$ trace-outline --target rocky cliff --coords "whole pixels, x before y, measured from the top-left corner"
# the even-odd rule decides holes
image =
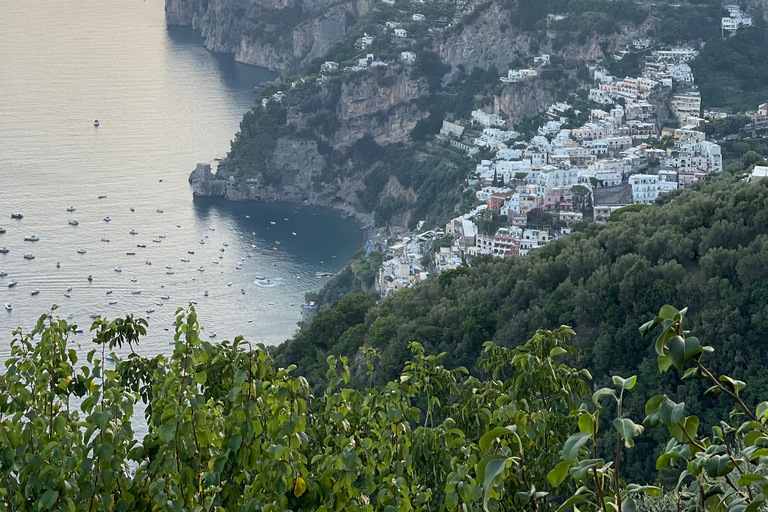
[[[277,72],[298,70],[313,59],[320,57],[350,29],[361,15],[366,14],[373,0],[165,0],[166,21],[170,25],[188,25],[200,31],[208,50],[223,53],[232,53],[239,62],[265,67]]]

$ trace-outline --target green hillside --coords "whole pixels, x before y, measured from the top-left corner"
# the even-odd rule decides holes
[[[411,340],[423,344],[427,353],[447,352],[444,361],[448,367],[465,366],[477,375],[483,373],[475,366],[484,342],[489,340],[506,347],[518,346],[540,327],[551,328],[568,323],[578,332],[574,343],[582,357],[579,364],[594,374],[599,386],[610,374],[639,374],[637,400],[626,403],[633,416],[640,416],[645,399],[671,386],[672,381],[658,376],[653,350],[637,334],[639,326],[664,303],[689,305],[689,326],[699,338],[718,347],[719,357],[712,363],[716,370],[750,382],[748,398],[768,395],[764,333],[768,325],[768,183],[739,183],[733,177],[664,197],[664,204],[629,208],[613,216],[607,225],[591,224],[524,257],[505,259],[475,258],[471,267],[450,271],[377,304],[367,296],[348,296],[317,316],[311,326],[273,352],[279,365],[297,364],[300,372],[321,389],[328,354],[348,356],[353,363],[360,346],[376,348],[382,356],[373,380],[382,383],[396,377],[410,354],[407,347]],[[677,385],[674,399],[694,404],[701,403],[701,385]],[[649,477],[651,447],[632,461],[638,473]],[[703,414],[703,421],[712,421],[720,411],[707,405],[712,415]]]

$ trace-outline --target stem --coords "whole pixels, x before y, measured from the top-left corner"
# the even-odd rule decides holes
[[[621,443],[622,441],[620,433],[617,433],[617,440],[615,464],[615,488],[617,508],[618,512],[622,511],[620,480],[620,475]],[[617,418],[621,419],[623,395],[624,390],[623,386],[617,401]]]
[[[738,395],[725,387],[717,380],[707,368],[703,366],[699,360],[694,360],[696,365],[702,373],[722,391],[735,400],[739,405],[748,417],[754,421],[758,421],[757,417],[751,412]],[[764,431],[766,428],[764,425],[763,427]]]

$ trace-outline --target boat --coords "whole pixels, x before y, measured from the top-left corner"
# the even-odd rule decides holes
[[[23,218],[23,215],[20,213],[12,213],[11,216],[12,219],[19,219],[19,220]]]
[[[159,301],[155,303],[157,304],[155,305],[159,306],[163,306],[163,303]]]
[[[87,279],[90,282],[94,281],[93,280],[92,275],[89,275]]]
[[[196,253],[193,251],[188,251],[188,254],[194,255]]]
[[[70,292],[65,292],[64,295],[64,297],[68,298],[72,297],[71,296]]]
[[[163,239],[167,238],[166,235],[158,235],[158,238]]]
[[[162,242],[162,240],[157,238],[155,239],[153,239],[152,242],[158,243]]]
[[[132,212],[134,212],[135,211],[134,207],[131,207],[130,210]]]
[[[31,242],[39,241],[39,237],[35,235],[27,235],[29,236],[25,236],[24,240],[27,241],[33,241]]]
[[[258,280],[262,281],[266,279],[264,276],[255,276],[255,279]]]
[[[98,199],[103,199],[108,197],[105,195],[100,195],[99,194]]]
[[[30,253],[28,253],[24,255],[24,259],[31,260],[35,259],[35,256]]]
[[[232,282],[230,282],[226,285],[228,286],[232,286]]]
[[[228,243],[227,242],[223,242],[223,243],[222,245],[226,247],[228,246]]]
[[[115,267],[114,270],[116,272],[122,272],[122,269],[119,267]]]
[[[192,303],[190,304],[197,305],[197,301],[193,300],[189,301]]]
[[[146,265],[150,265],[152,264],[151,261],[147,260],[145,262]]]
[[[109,305],[113,305],[117,304],[117,301],[115,300],[111,300],[110,302],[109,300]]]
[[[207,290],[204,292],[204,296],[207,297],[209,296],[209,292]]]
[[[276,222],[272,221],[269,223],[272,225],[276,225]]]
[[[204,244],[205,243],[204,240],[201,239],[199,242],[200,244]]]
[[[30,294],[31,296],[35,296],[39,294],[40,292],[40,290],[38,289],[33,290]]]
[[[172,269],[173,267],[169,265],[164,268],[168,269]]]
[[[322,278],[323,277],[330,277],[334,274],[327,272],[316,272],[316,277]]]
[[[76,328],[75,331],[76,334],[81,334],[83,333],[83,329],[81,328]]]
[[[170,297],[167,295],[162,295],[160,298],[163,300],[168,300]]]
[[[57,262],[56,267],[56,268],[60,268],[60,262]]]
[[[249,215],[245,215],[246,220],[247,219],[250,219],[250,216]]]
[[[215,332],[213,334],[212,332],[209,336],[209,338],[214,338],[218,335]]]
[[[0,271],[0,277],[4,277],[8,275],[8,273],[4,271]]]
[[[9,251],[10,250],[5,247],[0,247],[0,253],[5,254],[9,252]]]
[[[220,247],[219,250],[220,252],[224,252],[226,250],[222,247]]]
[[[205,233],[204,238],[208,238],[210,237],[206,234]]]
[[[92,314],[88,316],[92,319],[99,319],[100,317],[100,315],[98,314]]]
[[[106,238],[101,238],[101,241],[104,242],[110,242],[110,240]]]
[[[296,232],[292,232],[292,235],[295,236],[298,234]]]
[[[215,264],[219,264],[219,262],[215,260],[213,260],[212,263]]]
[[[154,308],[150,308],[146,310],[147,315],[148,314],[150,314],[156,311],[155,310]]]
[[[135,278],[131,278],[130,281],[133,282],[137,282],[137,279]]]
[[[208,228],[212,231],[215,231],[215,228],[211,226],[211,227]]]
[[[166,274],[169,275],[173,275],[174,273],[174,271],[173,270],[170,270],[166,271]]]
[[[69,220],[68,223],[69,225],[76,226],[79,224],[77,220]]]
[[[144,244],[137,244],[137,248],[146,248],[146,245]]]
[[[246,293],[244,289],[241,288],[241,294],[245,294]]]
[[[86,254],[87,251],[86,250],[81,248],[76,252],[79,254]]]
[[[156,212],[159,213],[163,213],[163,210],[161,209],[157,209]]]
[[[9,303],[5,303],[5,308],[7,311],[11,311],[12,309],[12,305]]]
[[[109,216],[105,216],[103,219],[104,221],[109,222],[111,221],[111,218]]]
[[[204,267],[203,266],[199,266],[197,270],[201,272],[205,271],[204,270]]]
[[[191,261],[187,258],[181,258],[181,261],[184,262],[188,262]]]
[[[72,287],[68,287],[66,291],[69,292],[70,292],[74,289]]]
[[[99,127],[100,124],[98,119],[95,119],[93,125],[94,123],[94,127]]]
[[[73,207],[69,207],[65,210],[68,212],[73,212],[77,210]]]
[[[141,294],[141,293],[140,289],[139,291],[132,291],[131,293],[135,295]]]
[[[176,226],[177,228],[181,228],[181,227],[178,223]]]
[[[139,233],[135,230],[135,229],[131,229],[129,233],[132,235],[135,235]]]
[[[106,295],[108,295],[112,294],[112,290],[108,290],[107,292],[106,290]]]
[[[136,254],[135,252],[126,252],[126,255],[132,256]]]
[[[242,267],[238,265],[238,266],[235,267],[236,270],[242,270]]]

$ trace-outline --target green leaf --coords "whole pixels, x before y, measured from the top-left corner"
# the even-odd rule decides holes
[[[503,436],[512,434],[516,435],[516,426],[506,426],[504,427],[497,427],[488,432],[481,437],[478,443],[481,450],[486,450],[490,445],[493,441]]]
[[[200,372],[195,373],[195,380],[198,384],[203,385],[204,385],[207,379],[207,372],[203,371],[198,371]]]
[[[635,386],[636,382],[636,376],[632,376],[626,379],[616,375],[612,377],[613,384],[618,386],[624,390],[631,390]]]
[[[738,481],[738,485],[743,486],[747,486],[757,482],[765,482],[767,477],[754,473],[746,473],[741,475]]]
[[[482,497],[483,509],[488,512],[488,502],[491,490],[501,483],[501,477],[506,467],[507,461],[512,459],[501,455],[490,455],[479,461],[477,470],[478,480],[483,480],[483,495]]]
[[[586,497],[579,495],[574,495],[566,500],[557,510],[556,512],[562,512],[571,508],[580,503],[583,503],[588,501]]]
[[[564,461],[558,464],[554,469],[547,474],[547,478],[550,483],[553,487],[557,487],[563,482],[567,475],[570,468],[570,462]]]
[[[579,416],[578,423],[579,428],[580,432],[592,435],[595,429],[595,423],[594,419],[590,413],[586,413]]]
[[[51,490],[47,490],[41,497],[37,504],[37,511],[50,510],[51,508],[58,499],[59,495],[58,491]]]
[[[725,375],[721,375],[718,380],[724,383],[725,387],[729,388],[733,393],[737,394],[747,385],[743,381],[737,380]]]
[[[760,403],[759,403],[756,408],[756,416],[759,420],[763,421],[768,413],[768,401],[764,401]]]
[[[648,415],[658,411],[661,405],[665,398],[663,395],[657,395],[647,400],[645,407],[645,411],[646,415]]]
[[[718,477],[726,475],[732,471],[733,465],[728,455],[716,455],[711,457],[705,468],[707,475],[711,477]]]
[[[628,495],[621,502],[623,512],[636,512],[637,510],[636,504],[633,498]]]
[[[634,446],[633,438],[639,435],[644,431],[644,427],[634,423],[630,418],[616,418],[613,422],[614,427],[622,438],[626,447],[628,448]]]
[[[609,395],[615,398],[616,394],[616,390],[609,388],[601,388],[594,392],[592,396],[592,400],[595,405],[599,407],[599,403],[600,398],[604,397]]]
[[[682,417],[684,412],[684,401],[678,404],[667,398],[662,403],[659,412],[661,421],[666,425],[674,425],[678,423]]]
[[[679,312],[677,309],[670,305],[664,305],[660,310],[658,316],[664,319],[673,320]]]
[[[175,426],[170,423],[165,423],[160,427],[159,432],[159,437],[164,443],[168,443],[174,438],[175,434]]]
[[[627,487],[627,493],[638,493],[642,492],[649,496],[654,497],[660,497],[663,493],[662,489],[659,487],[648,485],[629,484]]]
[[[567,352],[564,348],[560,347],[555,347],[550,350],[549,357],[552,358],[561,355],[567,354]]]
[[[296,480],[293,493],[295,497],[299,497],[304,494],[307,488],[306,482],[303,478],[299,476]]]
[[[666,372],[672,364],[672,359],[670,354],[668,350],[663,351],[663,353],[658,356],[657,361],[658,366],[660,373]]]
[[[580,433],[576,433],[569,437],[563,447],[563,456],[565,460],[571,463],[575,462],[578,456],[580,450],[590,438],[590,434]]]
[[[702,349],[698,339],[694,337],[689,337],[685,339],[678,335],[671,338],[668,343],[669,351],[674,366],[680,371],[688,361],[694,356],[702,352]]]
[[[705,390],[704,394],[711,399],[717,399],[722,393],[722,389],[718,386],[713,386]]]

